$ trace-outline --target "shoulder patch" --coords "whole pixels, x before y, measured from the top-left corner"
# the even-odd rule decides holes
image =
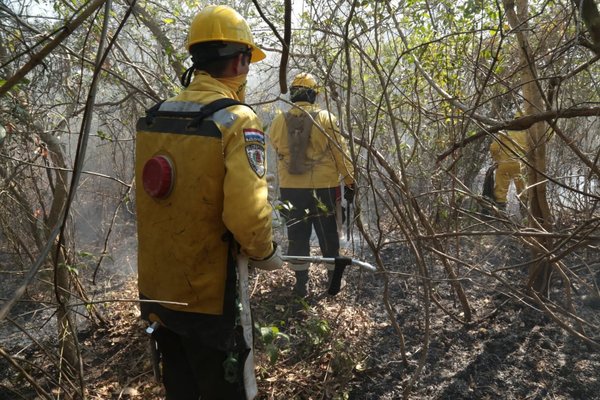
[[[257,129],[245,128],[247,129],[243,129],[243,133],[245,141],[248,142],[257,142],[263,145],[265,144],[265,140],[264,133],[261,131]]]
[[[263,145],[253,143],[246,145],[246,152],[249,164],[258,177],[262,178],[265,174],[265,150]]]

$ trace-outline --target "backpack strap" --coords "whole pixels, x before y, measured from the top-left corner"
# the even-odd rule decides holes
[[[244,105],[250,108],[250,106],[246,104],[236,100],[229,98],[222,98],[214,101],[210,103],[205,106],[194,116],[192,121],[190,122],[189,126],[194,126],[199,124],[206,118],[210,116],[216,112],[222,109],[235,105]]]
[[[235,105],[243,105],[252,109],[252,107],[247,104],[231,98],[220,98],[202,107],[200,111],[191,112],[161,111],[160,108],[164,101],[161,101],[146,111],[146,124],[151,126],[155,118],[160,117],[168,117],[191,118],[192,120],[190,126],[198,125],[201,121],[222,109]]]
[[[164,102],[164,99],[156,104],[152,107],[146,110],[146,118],[145,116],[146,121],[146,125],[152,125],[153,122],[155,117],[156,117],[160,107]]]

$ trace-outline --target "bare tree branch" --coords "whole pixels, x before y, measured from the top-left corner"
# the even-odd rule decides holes
[[[593,116],[600,116],[600,107],[593,107],[591,108],[574,108],[562,110],[552,110],[517,118],[511,121],[505,122],[482,129],[462,140],[453,144],[449,149],[437,156],[437,162],[441,162],[456,150],[463,147],[488,135],[494,133],[504,130],[523,130],[527,129],[537,122],[544,121],[549,121],[562,118],[571,118]]]
[[[52,41],[36,54],[32,55],[31,59],[0,87],[0,96],[4,95],[7,92],[31,71],[36,66],[42,62],[46,56],[50,54],[58,45],[67,38],[93,13],[108,0],[93,0],[89,6],[76,18],[68,24],[64,26],[62,32]]]

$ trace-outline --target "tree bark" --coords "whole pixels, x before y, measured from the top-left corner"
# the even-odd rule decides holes
[[[170,65],[175,75],[176,76],[180,76],[185,72],[185,68],[181,62],[176,57],[177,52],[171,41],[162,30],[159,23],[151,16],[149,12],[144,9],[139,3],[135,4],[133,0],[127,1],[134,6],[133,11],[134,15],[138,16],[143,23],[152,33],[157,41],[164,50],[167,56]]]
[[[592,47],[596,54],[600,54],[600,14],[594,0],[572,0],[575,6],[578,10],[582,20],[589,31],[593,46]]]
[[[546,131],[547,126],[545,122],[539,122],[532,125],[528,130],[530,149],[527,155],[528,163],[528,204],[531,217],[529,223],[532,227],[548,231],[552,231],[552,217],[546,196],[546,180],[543,176],[546,172],[546,144],[547,140]],[[523,110],[525,115],[535,114],[545,110],[543,95],[537,76],[537,69],[535,65],[534,58],[527,34],[528,30],[528,0],[517,0],[515,13],[515,2],[511,0],[504,0],[504,6],[509,23],[515,32],[521,50],[520,55],[521,81],[523,88],[524,105]],[[552,241],[549,237],[538,241],[538,246],[533,250],[533,259],[541,260],[530,267],[528,282],[528,288],[544,296],[548,294],[550,282],[551,266],[549,262],[549,255],[546,250],[552,248]]]

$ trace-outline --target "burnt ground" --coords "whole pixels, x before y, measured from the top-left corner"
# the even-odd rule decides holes
[[[286,301],[285,287],[292,285],[291,273],[277,289],[255,294],[258,320],[268,324],[281,324],[281,331],[290,334],[291,351],[284,351],[281,358],[269,367],[268,379],[261,381],[262,392],[275,395],[263,398],[338,399],[399,399],[420,364],[422,369],[412,389],[411,399],[600,399],[600,351],[575,338],[536,308],[531,301],[510,292],[515,288],[501,286],[498,281],[481,273],[489,269],[480,265],[476,271],[462,267],[459,271],[473,314],[473,323],[465,324],[455,320],[462,317],[458,300],[453,295],[440,267],[431,267],[429,276],[441,278],[434,284],[434,296],[446,312],[436,305],[429,307],[429,329],[424,304],[415,280],[411,276],[411,258],[405,250],[396,248],[382,253],[389,272],[388,295],[384,297],[383,277],[351,272],[344,292],[334,298],[313,299],[303,314],[289,317],[288,309],[276,306]],[[466,244],[469,249],[485,255],[486,262],[502,266],[526,260],[527,256],[515,242],[492,240]],[[594,326],[585,326],[585,333],[599,342],[600,338],[600,310],[580,301],[580,296],[575,296],[576,309],[579,315]],[[301,351],[311,346],[314,327],[322,321],[329,323],[330,332],[314,351]],[[516,285],[526,279],[526,271],[510,270],[501,276]],[[564,290],[560,282],[555,282],[551,298],[559,304]],[[324,287],[324,272],[316,270],[312,278]],[[403,357],[399,329],[404,339],[406,362]],[[399,325],[395,330],[390,313]],[[428,350],[424,352],[424,341],[428,340]],[[389,304],[389,313],[384,305],[386,297]],[[577,291],[578,284],[570,289]]]
[[[473,323],[463,324],[459,301],[451,290],[442,268],[433,258],[428,262],[436,303],[426,308],[421,285],[417,282],[412,256],[402,247],[389,247],[381,254],[389,272],[387,288],[383,274],[369,274],[353,269],[346,274],[347,285],[336,298],[324,295],[326,277],[324,268],[315,265],[311,270],[311,297],[299,303],[289,294],[294,275],[287,269],[273,273],[255,272],[250,283],[256,329],[257,375],[261,399],[399,399],[417,372],[410,399],[600,399],[600,352],[564,329],[516,290],[526,277],[526,272],[518,269],[502,270],[499,274],[506,284],[488,274],[491,270],[517,264],[527,257],[519,245],[508,240],[488,239],[463,243],[461,258],[472,260],[471,267],[461,266],[458,272],[473,313]],[[131,302],[115,301],[97,305],[106,324],[84,324],[80,334],[88,399],[162,399],[162,388],[153,381],[143,324],[138,319],[137,305]],[[40,348],[13,331],[1,339],[2,347],[22,363],[26,360],[43,368],[26,368],[43,387],[49,388],[55,369]],[[600,342],[600,311],[581,299],[595,272],[579,269],[570,287],[573,291],[573,303],[586,335]],[[0,399],[38,399],[22,376],[0,359]],[[113,274],[102,288],[96,288],[96,299],[135,299],[137,294],[132,276]],[[561,281],[554,281],[551,300],[565,307],[565,288]],[[15,319],[25,324],[38,314],[26,310],[33,307],[24,302],[17,311],[23,316]],[[56,344],[49,334],[39,345],[53,349]],[[585,254],[588,265],[598,261],[597,254]],[[572,260],[572,265],[581,265],[581,260]],[[367,255],[359,257],[373,262]]]

